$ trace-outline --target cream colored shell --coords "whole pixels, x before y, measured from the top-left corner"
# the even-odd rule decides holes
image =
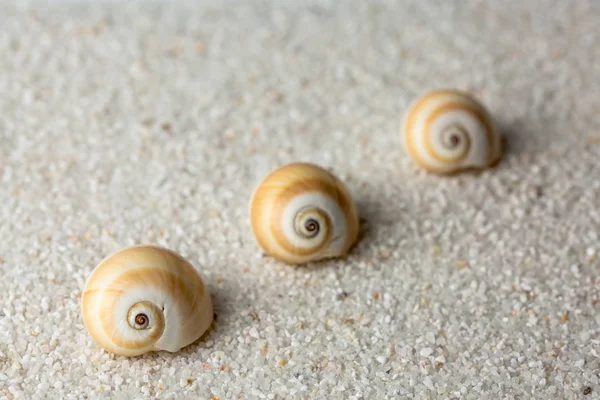
[[[356,206],[344,184],[330,172],[316,165],[305,163],[294,163],[282,167],[270,173],[257,187],[252,197],[250,207],[250,217],[252,229],[259,245],[270,255],[282,261],[292,264],[298,264],[344,255],[357,240],[359,229],[359,220]]]
[[[104,259],[93,271],[86,282],[81,305],[85,326],[95,341],[107,351],[124,356],[136,356],[147,352],[163,350],[175,352],[197,340],[210,326],[214,315],[210,296],[201,278],[189,262],[174,252],[160,247],[140,245],[124,249]]]
[[[469,169],[482,169],[493,165],[500,159],[501,145],[500,137],[487,110],[476,100],[468,94],[455,90],[438,90],[425,95],[415,101],[404,118],[402,131],[404,147],[408,154],[422,167],[431,172],[441,174],[450,174]]]

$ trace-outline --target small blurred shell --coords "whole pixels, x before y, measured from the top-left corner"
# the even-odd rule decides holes
[[[271,256],[290,264],[299,264],[344,255],[357,240],[359,228],[359,220],[356,206],[344,184],[330,172],[316,165],[307,163],[294,163],[282,167],[270,173],[257,187],[252,197],[250,207],[250,217],[252,229],[259,245]]]
[[[124,249],[104,259],[94,270],[86,282],[81,305],[83,318],[86,328],[97,343],[107,351],[124,356],[137,356],[147,352],[163,350],[175,352],[197,340],[211,325],[213,318],[213,309],[210,296],[200,276],[189,262],[174,252],[160,247],[140,245]]]
[[[501,144],[500,137],[488,112],[478,101],[468,94],[455,90],[438,90],[425,95],[416,100],[410,108],[404,119],[402,131],[404,148],[414,161],[428,171],[439,174],[450,174],[469,169],[482,169],[491,166],[498,162],[501,154]]]

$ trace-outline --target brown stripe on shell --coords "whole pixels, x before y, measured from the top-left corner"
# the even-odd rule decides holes
[[[410,109],[405,122],[404,127],[405,142],[408,152],[418,164],[427,169],[439,169],[431,166],[422,159],[416,147],[414,135],[415,133],[415,126],[417,117],[422,113],[422,109],[426,107],[431,98],[448,93],[445,91],[436,91],[425,95],[417,100],[415,104]]]
[[[282,232],[272,229],[273,222],[280,221],[275,215],[279,215],[293,196],[311,191],[318,191],[330,196],[339,206],[342,210],[346,219],[346,250],[355,242],[358,236],[358,213],[349,193],[341,181],[324,169],[316,165],[308,163],[292,163],[277,169],[264,178],[255,191],[252,198],[250,208],[250,218],[253,232],[258,243],[266,252],[284,261],[292,263],[304,262],[311,259],[310,255],[315,251],[310,249],[302,258],[298,253],[285,254],[279,246],[276,237],[285,237]],[[283,247],[290,248],[295,246],[289,244]]]
[[[126,340],[117,336],[113,309],[122,295],[135,286],[163,292],[172,298],[173,309],[168,311],[178,313],[184,318],[181,322],[189,327],[196,327],[196,332],[188,331],[181,333],[184,339],[196,340],[202,333],[205,324],[199,320],[207,317],[212,320],[212,305],[201,278],[189,262],[175,252],[161,247],[140,245],[124,249],[104,259],[93,272],[86,284],[81,305],[84,322],[92,337],[105,349],[120,355],[133,356],[153,350],[153,346],[160,337],[164,329],[158,329],[149,340]],[[195,308],[201,305],[211,309],[210,313],[196,311]],[[128,321],[124,320],[116,323],[129,327]],[[207,304],[200,304],[207,300]],[[141,302],[148,299],[140,299]]]
[[[117,308],[122,297],[127,291],[137,287],[141,287],[147,290],[164,291],[175,298],[184,297],[184,301],[175,301],[174,310],[181,306],[186,308],[181,314],[186,315],[190,306],[188,302],[193,300],[186,288],[186,283],[169,272],[158,268],[140,268],[127,271],[110,283],[100,298],[101,304],[98,317],[103,331],[114,346],[126,349],[144,350],[152,348],[154,344],[163,334],[165,325],[164,316],[162,312],[163,305],[154,304],[156,319],[152,316],[150,323],[154,328],[150,330],[140,330],[141,333],[147,332],[152,334],[136,340],[127,338],[121,335],[119,331],[124,326],[133,331],[126,320],[116,322],[113,310]],[[142,298],[139,302],[147,300]],[[181,292],[175,291],[179,289]]]
[[[320,243],[312,247],[303,247],[295,246],[286,236],[282,223],[284,211],[290,202],[298,196],[309,193],[317,192],[331,198],[336,202],[338,195],[334,186],[329,182],[325,182],[322,180],[300,180],[292,183],[284,190],[280,194],[276,202],[274,202],[270,218],[270,227],[273,238],[284,251],[295,256],[303,257],[311,255],[316,255],[323,250],[330,240],[333,230],[331,219],[327,213],[315,207],[310,207],[326,217],[327,226],[320,228],[328,230]]]
[[[433,133],[432,126],[436,119],[440,117],[443,114],[458,109],[472,114],[483,123],[485,123],[481,117],[479,108],[459,102],[452,102],[440,105],[429,113],[425,121],[424,128],[424,134],[426,135],[425,148],[429,155],[439,161],[447,163],[454,163],[459,162],[466,158],[469,154],[471,143],[471,138],[468,131],[461,127],[461,130],[466,133],[467,147],[465,152],[456,156],[444,156],[438,153],[433,146],[432,143],[431,137]]]
[[[456,90],[439,90],[428,93],[416,101],[416,102],[411,108],[404,124],[405,143],[407,150],[414,160],[424,168],[434,173],[445,174],[455,171],[456,168],[449,169],[432,165],[421,158],[416,148],[414,135],[415,131],[415,123],[422,110],[431,101],[433,97],[444,96],[460,96],[471,105],[466,105],[455,100],[451,103],[460,104],[460,108],[467,108],[475,114],[477,118],[481,121],[485,128],[488,141],[488,152],[489,164],[494,162],[495,158],[499,158],[498,149],[495,149],[496,143],[496,132],[488,113],[480,102],[467,93]],[[429,151],[431,145],[428,140],[425,140],[426,146],[432,157],[442,160],[436,157],[437,153]],[[446,105],[443,104],[434,110],[434,111]],[[429,131],[427,124],[425,132]],[[428,120],[432,117],[428,116]]]

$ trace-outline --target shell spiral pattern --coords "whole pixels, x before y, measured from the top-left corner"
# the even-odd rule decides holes
[[[356,206],[344,184],[330,172],[316,165],[307,163],[293,163],[282,167],[270,173],[259,185],[254,192],[250,206],[250,216],[252,229],[259,245],[270,255],[282,261],[292,264],[298,264],[340,256],[346,253],[357,240],[359,229],[359,220]]]
[[[163,350],[174,352],[194,342],[209,328],[213,319],[213,310],[211,298],[200,276],[186,260],[176,253],[164,248],[143,245],[130,247],[117,252],[103,260],[94,270],[86,282],[81,305],[83,318],[86,328],[97,343],[106,350],[118,355],[129,356],[137,356],[147,352]]]
[[[422,167],[431,172],[441,174],[450,174],[469,169],[482,169],[493,165],[499,160],[501,151],[500,137],[487,110],[476,100],[468,94],[454,90],[439,90],[427,94],[416,100],[407,113],[402,128],[404,146],[409,155]]]

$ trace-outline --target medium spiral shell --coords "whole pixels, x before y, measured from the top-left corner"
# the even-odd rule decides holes
[[[402,131],[404,146],[409,155],[422,167],[431,172],[441,174],[450,174],[469,169],[482,169],[493,165],[499,160],[501,151],[500,137],[487,110],[476,100],[468,94],[454,90],[439,90],[427,94],[416,100],[409,110],[404,120]]]
[[[211,325],[213,318],[213,309],[210,296],[201,278],[190,263],[174,252],[160,247],[140,245],[124,249],[104,259],[94,270],[87,280],[82,297],[82,314],[86,328],[97,343],[107,351],[124,356],[136,356],[147,352],[163,350],[175,352],[197,340]]]
[[[328,171],[316,165],[305,163],[294,163],[282,167],[270,173],[259,185],[253,194],[250,206],[250,216],[252,229],[258,243],[267,253],[280,260],[292,264],[299,264],[344,255],[358,239],[359,223],[357,208],[344,184]]]

